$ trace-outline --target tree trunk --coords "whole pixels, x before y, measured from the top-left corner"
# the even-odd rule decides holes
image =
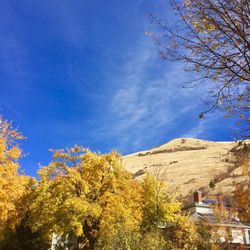
[[[90,250],[94,250],[95,248],[96,243],[97,241],[97,237],[92,234],[94,233],[90,233],[94,230],[98,231],[99,227],[99,223],[98,221],[92,224],[91,228],[85,220],[83,227],[84,234],[88,241],[88,246],[87,246],[82,249]]]
[[[94,250],[95,249],[96,239],[92,239],[94,238],[90,239],[89,240],[89,245],[88,250]]]

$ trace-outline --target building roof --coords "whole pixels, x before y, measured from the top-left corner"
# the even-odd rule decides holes
[[[222,219],[220,218],[219,220],[214,214],[210,213],[205,214],[201,213],[193,213],[193,215],[191,216],[195,217],[200,220],[206,222],[210,223],[209,224],[221,226],[227,226],[234,227],[249,228],[250,230],[250,225],[240,222],[239,220],[234,217]]]
[[[250,224],[245,223],[240,221],[237,215],[237,214],[230,212],[232,205],[228,202],[224,200],[223,200],[221,195],[218,195],[218,199],[216,200],[206,199],[202,198],[202,193],[199,191],[195,191],[194,194],[193,198],[194,202],[190,204],[183,207],[182,210],[185,210],[189,212],[192,217],[196,220],[203,221],[215,226],[238,227],[243,228],[250,229]],[[218,204],[220,208],[221,207],[225,208],[228,212],[228,216],[226,216],[223,220],[223,216],[216,216],[214,213],[213,207]],[[239,209],[238,212],[240,211]]]

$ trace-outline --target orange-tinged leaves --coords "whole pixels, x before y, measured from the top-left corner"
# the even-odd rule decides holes
[[[249,146],[248,144],[246,151],[247,149],[247,154],[248,154],[244,162],[244,167],[243,174],[247,177],[246,181],[242,184],[238,184],[234,193],[234,197],[237,203],[237,205],[240,209],[241,207],[242,212],[239,214],[242,219],[248,222],[250,222],[250,159]]]

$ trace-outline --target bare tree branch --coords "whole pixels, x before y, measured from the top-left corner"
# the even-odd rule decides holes
[[[189,87],[195,87],[207,83],[211,84],[211,91],[207,94],[209,98],[207,110],[203,111],[200,116],[202,118],[207,113],[218,108],[223,109],[229,114],[237,114],[241,117],[240,113],[244,111],[244,124],[249,126],[249,110],[250,104],[249,91],[250,77],[250,0],[169,0],[170,3],[177,15],[178,19],[175,25],[170,25],[168,21],[164,21],[157,19],[154,15],[150,15],[152,21],[162,31],[159,36],[152,33],[148,34],[153,37],[159,47],[161,58],[165,60],[178,61],[183,63],[186,71],[195,72],[198,77],[190,81]],[[247,112],[243,107],[248,107]]]

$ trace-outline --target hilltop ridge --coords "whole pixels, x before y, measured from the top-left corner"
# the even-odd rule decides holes
[[[160,176],[166,180],[169,186],[170,190],[178,193],[184,198],[188,198],[194,190],[199,189],[208,195],[212,195],[218,192],[222,192],[226,195],[231,195],[234,189],[235,184],[244,181],[245,177],[242,176],[242,166],[236,165],[237,159],[235,153],[232,149],[236,148],[237,142],[224,141],[217,142],[191,138],[177,138],[165,144],[155,147],[151,149],[127,155],[123,157],[123,161],[124,167],[138,178],[141,178],[147,171]],[[211,181],[215,184],[215,188],[210,188],[209,184]]]

